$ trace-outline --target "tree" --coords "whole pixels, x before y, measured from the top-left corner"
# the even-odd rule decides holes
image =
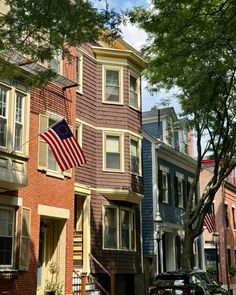
[[[169,89],[174,86],[178,86],[181,91],[179,99],[184,115],[189,118],[196,137],[197,155],[197,164],[194,185],[189,193],[184,220],[185,237],[183,243],[183,252],[182,267],[186,270],[191,268],[190,262],[192,251],[193,240],[202,233],[205,215],[212,203],[216,193],[224,180],[236,165],[236,91],[235,87],[236,59],[236,6],[234,0],[180,0],[176,1],[162,0],[152,1],[152,8],[137,8],[130,12],[130,20],[146,31],[148,35],[148,43],[142,50],[147,62],[147,68],[144,74],[153,88],[157,90],[163,86]],[[210,151],[215,164],[212,176],[197,205],[193,205],[193,193],[198,182],[202,166],[202,159],[207,156]]]
[[[62,57],[71,60],[72,56],[70,52],[70,47],[77,46],[83,43],[90,42],[95,43],[101,36],[104,36],[105,28],[109,29],[109,35],[115,35],[120,32],[117,28],[120,21],[119,15],[112,10],[108,10],[108,6],[104,9],[100,10],[96,9],[90,1],[78,0],[39,0],[35,1],[27,0],[6,0],[5,13],[0,15],[0,49],[2,58],[0,59],[1,65],[1,72],[7,75],[15,76],[19,68],[9,63],[13,54],[16,52],[29,58],[23,62],[25,63],[42,62],[51,60],[57,53],[61,53]],[[48,74],[52,74],[49,70]]]

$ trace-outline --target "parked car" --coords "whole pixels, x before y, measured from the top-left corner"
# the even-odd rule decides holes
[[[162,295],[167,294],[186,295],[190,294],[202,295],[206,294],[209,295],[216,295],[220,294],[229,295],[228,291],[222,287],[222,284],[217,283],[212,275],[202,270],[195,270],[188,272],[182,272],[178,271],[174,272],[167,272],[157,275],[153,283],[149,289],[149,294],[157,294]]]

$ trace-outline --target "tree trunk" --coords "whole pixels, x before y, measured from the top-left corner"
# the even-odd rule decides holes
[[[181,264],[182,269],[185,271],[191,270],[192,266],[191,259],[192,259],[193,251],[193,239],[191,233],[187,230],[185,228],[185,236],[183,240],[182,247]]]

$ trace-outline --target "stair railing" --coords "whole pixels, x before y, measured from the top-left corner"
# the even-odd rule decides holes
[[[95,285],[99,288],[107,295],[115,295],[115,276],[114,274],[109,272],[92,254],[89,254],[91,260],[103,270],[108,276],[110,280],[110,292],[107,291],[97,280],[93,275],[89,274],[89,278],[93,281]]]

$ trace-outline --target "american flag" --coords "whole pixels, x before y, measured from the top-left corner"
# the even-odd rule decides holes
[[[65,119],[63,119],[50,126],[43,132],[38,135],[44,140],[45,140],[51,149],[54,156],[61,170],[63,171],[76,166],[82,166],[86,163],[86,159],[82,149],[73,134]]]
[[[213,206],[212,205],[208,210],[204,218],[204,224],[208,230],[210,234],[211,233],[216,231],[215,219],[214,210]]]

